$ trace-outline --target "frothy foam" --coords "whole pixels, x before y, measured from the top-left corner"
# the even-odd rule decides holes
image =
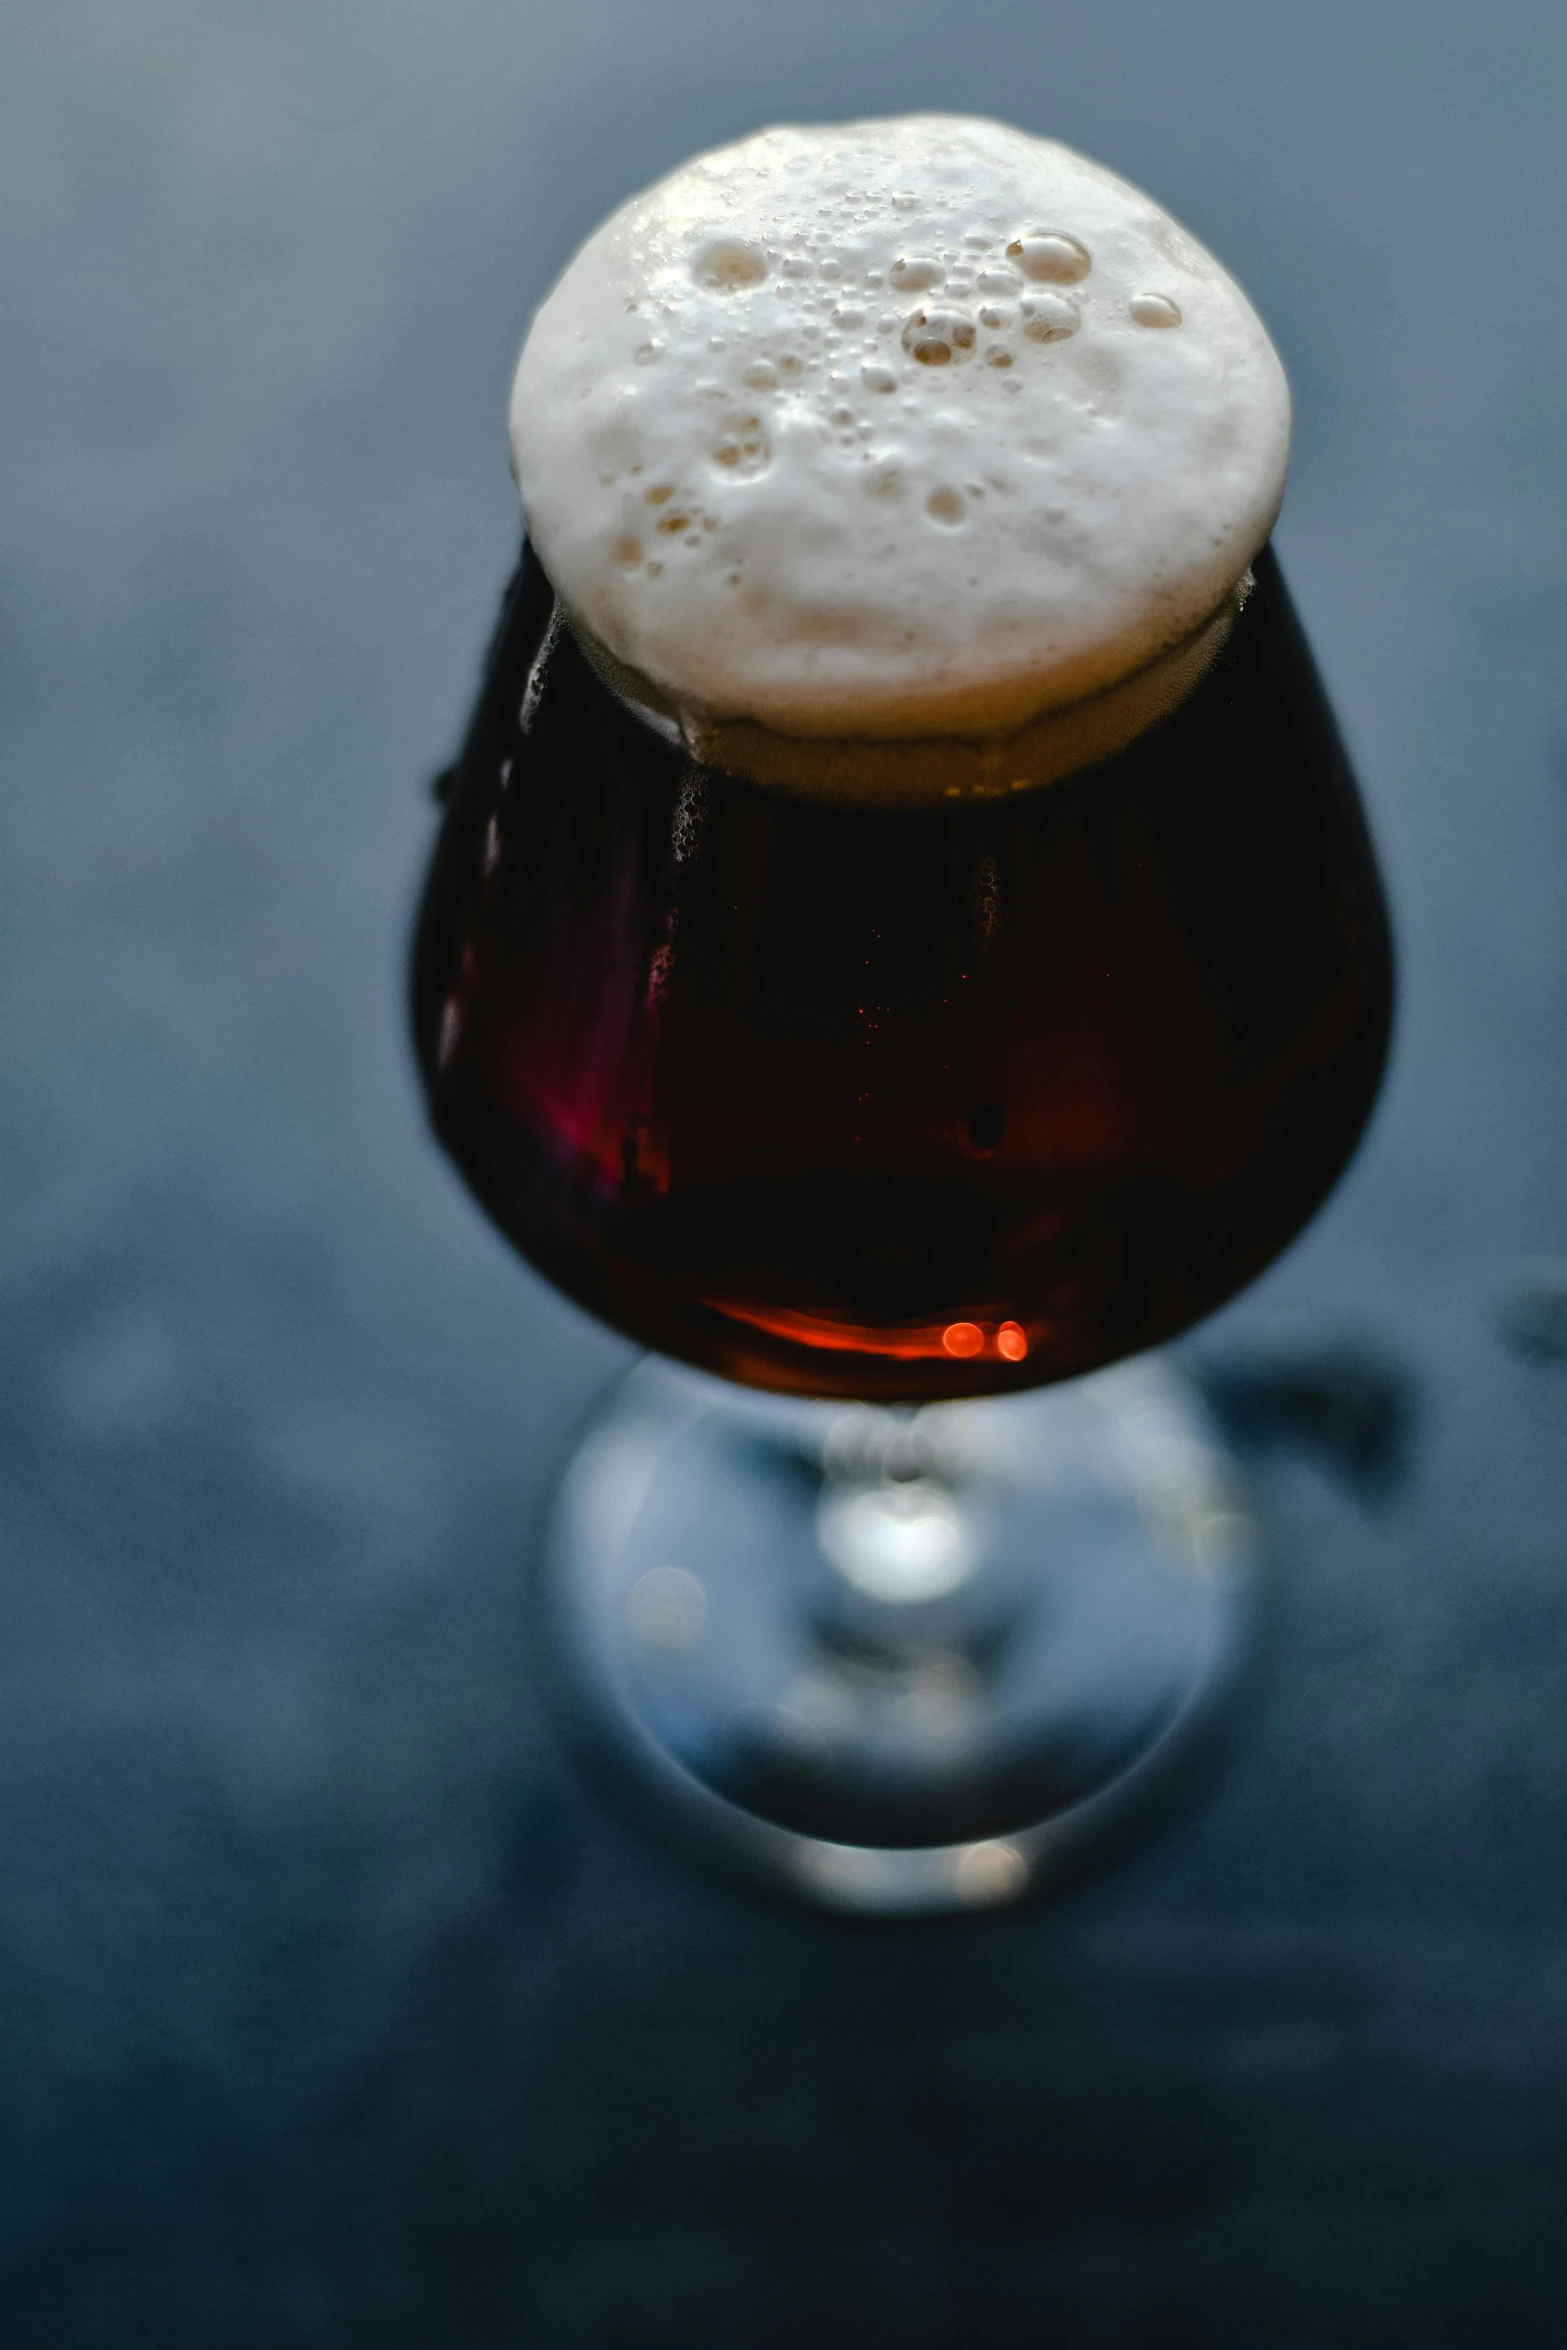
[[[832,127],[772,129],[697,159],[625,205],[587,241],[536,315],[511,397],[511,449],[528,531],[581,639],[621,692],[676,719],[700,755],[799,788],[908,797],[1036,782],[1130,738],[1187,690],[1215,649],[1282,496],[1290,413],[1282,368],[1256,312],[1214,258],[1144,194],[1067,148],[979,119],[922,115]]]

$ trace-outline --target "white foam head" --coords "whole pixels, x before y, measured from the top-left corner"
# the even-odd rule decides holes
[[[623,692],[677,718],[701,754],[806,788],[918,795],[952,787],[952,758],[930,756],[931,741],[976,745],[971,774],[1034,781],[1127,739],[1181,693],[1211,657],[1283,494],[1289,399],[1279,359],[1247,298],[1211,255],[1146,195],[1068,148],[977,118],[917,116],[764,132],[694,160],[622,207],[584,244],[534,318],[512,390],[511,449],[528,532],[580,636]]]

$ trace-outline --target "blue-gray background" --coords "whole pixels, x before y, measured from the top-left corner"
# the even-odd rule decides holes
[[[1556,0],[948,0],[392,0],[22,0],[0,50],[0,691],[4,768],[0,1539],[0,2335],[18,2350],[793,2344],[1556,2345],[1567,2322],[1559,2239],[1567,2149],[1567,1373],[1505,1348],[1497,1320],[1526,1260],[1567,1246],[1567,577],[1563,548],[1567,22]],[[454,739],[517,529],[501,434],[509,367],[534,301],[601,213],[689,151],[767,121],[919,106],[996,112],[1081,145],[1152,189],[1220,250],[1271,322],[1298,393],[1297,459],[1280,544],[1364,779],[1395,897],[1405,979],[1397,1062],[1371,1141],[1314,1231],[1202,1341],[1214,1361],[1289,1326],[1403,1365],[1419,1408],[1408,1476],[1371,1494],[1284,1450],[1258,1462],[1280,1573],[1280,1649],[1238,1759],[1203,1810],[1121,1872],[1026,1920],[888,1936],[755,1909],[649,1851],[576,1784],[539,1710],[517,1594],[531,1524],[568,1433],[625,1355],[508,1257],[424,1139],[399,1026],[400,956],[432,815],[422,784]]]

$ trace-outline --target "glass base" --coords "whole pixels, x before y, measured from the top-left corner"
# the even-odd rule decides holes
[[[1062,1880],[1170,1784],[1231,1691],[1253,1635],[1259,1542],[1235,1472],[1187,1379],[1157,1355],[1057,1388],[907,1411],[797,1401],[752,1393],[651,1357],[630,1373],[571,1462],[544,1558],[545,1619],[574,1721],[641,1809],[719,1867],[778,1893],[839,1912],[909,1915],[1002,1906]]]

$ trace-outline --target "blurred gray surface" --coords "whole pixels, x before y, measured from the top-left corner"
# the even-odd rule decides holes
[[[24,2350],[764,2344],[1558,2344],[1567,2321],[1559,2238],[1567,2151],[1567,1370],[1516,1302],[1567,1247],[1567,407],[1563,138],[1567,21],[1551,0],[1136,4],[577,4],[25,0],[0,31],[0,707],[4,768],[0,1557],[0,2337]],[[1297,389],[1298,454],[1279,544],[1361,769],[1395,899],[1405,982],[1394,1076],[1367,1149],[1314,1231],[1199,1343],[1220,1370],[1265,1347],[1358,1347],[1402,1367],[1419,1404],[1406,1475],[1372,1490],[1283,1445],[1258,1458],[1282,1576],[1276,1656],[1235,1764],[1209,1803],[1165,1842],[1054,1911],[901,1939],[753,1909],[647,1850],[576,1784],[540,1711],[517,1593],[533,1525],[568,1434],[627,1356],[511,1260],[424,1139],[400,1027],[401,953],[432,816],[422,786],[455,737],[517,530],[501,429],[509,366],[533,303],[604,209],[689,151],[766,121],[915,106],[995,112],[1077,143],[1156,191],[1234,266],[1276,332]]]

